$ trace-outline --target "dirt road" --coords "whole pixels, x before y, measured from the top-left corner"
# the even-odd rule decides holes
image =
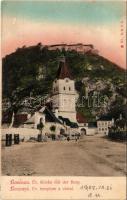
[[[124,143],[114,142],[110,141],[105,138],[101,136],[95,135],[97,136],[86,136],[83,140],[75,141],[54,141],[39,143],[31,143],[25,142],[18,145],[14,145],[11,147],[7,147],[2,149],[2,171],[3,175],[30,175],[40,176],[38,175],[47,176],[56,176],[54,175],[63,176],[121,176],[125,175],[125,171],[126,167],[125,165],[126,153],[126,146]]]

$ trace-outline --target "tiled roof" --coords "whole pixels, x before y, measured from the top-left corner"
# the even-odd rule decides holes
[[[67,126],[70,126],[72,128],[78,128],[78,124],[74,122],[72,122],[67,118],[65,118],[61,116],[59,116],[59,120],[60,118],[63,122],[64,123],[65,122]]]
[[[45,117],[46,122],[54,122],[62,124],[60,120],[55,116],[53,112],[46,107],[44,111]]]
[[[85,118],[81,113],[77,113],[76,116],[77,122],[80,123],[86,123],[87,122]]]
[[[89,128],[96,128],[97,126],[97,122],[89,122],[88,125]]]
[[[60,79],[68,78],[73,79],[73,78],[70,72],[66,62],[62,61],[61,61],[59,65],[59,68],[57,73],[57,77],[55,78]]]
[[[24,122],[24,124],[34,124],[35,122],[35,114],[33,114],[29,119]]]
[[[112,119],[112,117],[105,115],[103,116],[102,116],[97,120],[100,121],[111,121]]]

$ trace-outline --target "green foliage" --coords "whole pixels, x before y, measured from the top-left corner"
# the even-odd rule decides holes
[[[117,140],[126,141],[127,139],[127,132],[124,130],[119,130],[117,127],[113,127],[109,129],[109,132],[108,137],[113,140]]]
[[[18,110],[21,102],[24,98],[29,96],[32,91],[35,98],[37,95],[44,96],[50,92],[52,88],[52,83],[55,78],[58,67],[59,61],[60,56],[65,55],[67,61],[72,73],[75,80],[75,84],[76,88],[79,93],[80,97],[85,95],[85,89],[82,80],[84,77],[88,77],[92,80],[106,80],[111,79],[113,85],[118,86],[118,84],[123,83],[125,78],[124,73],[126,72],[121,69],[115,64],[101,56],[88,53],[84,55],[80,54],[75,51],[66,51],[63,49],[61,53],[59,49],[50,51],[46,48],[48,47],[41,48],[41,43],[39,43],[35,46],[18,48],[15,52],[3,58],[2,67],[2,83],[3,81],[2,87],[3,97],[7,97],[11,102],[14,108]],[[76,108],[83,113],[89,119],[93,120],[94,116],[93,116],[91,108]],[[116,105],[112,105],[112,110],[114,116],[116,114],[116,110],[121,111],[123,104],[118,101],[117,100]],[[126,96],[126,92],[124,84],[122,86],[117,88],[118,93],[122,96]],[[108,87],[102,92],[111,98],[112,92]],[[40,68],[43,76],[39,79],[38,77],[40,72]],[[120,109],[119,106],[119,102],[120,104]]]
[[[52,125],[50,128],[51,131],[54,132],[55,132],[56,128],[56,126]]]
[[[101,90],[101,94],[102,96],[106,95],[107,97],[111,97],[113,93],[110,89],[111,88],[107,87],[103,90]]]
[[[41,123],[37,125],[37,129],[41,130],[45,127],[44,126],[42,122]]]

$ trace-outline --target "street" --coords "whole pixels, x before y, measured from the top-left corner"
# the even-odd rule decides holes
[[[104,137],[99,135],[93,136],[85,136],[84,139],[76,141],[75,140],[69,141],[52,141],[39,143],[35,142],[24,142],[19,145],[14,145],[10,147],[2,147],[2,174],[11,176],[16,175],[20,176],[24,175],[37,176],[125,176],[126,174],[125,170],[126,170],[126,143],[115,142],[111,141]]]

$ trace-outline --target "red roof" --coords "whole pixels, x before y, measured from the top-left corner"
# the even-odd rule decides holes
[[[27,119],[27,114],[16,114],[15,117],[15,123],[24,123]]]
[[[81,113],[77,113],[76,116],[77,122],[80,123],[86,123],[87,122],[83,115]]]
[[[68,67],[65,61],[61,61],[59,65],[59,68],[57,74],[57,78],[60,79],[68,78],[73,79]]]

